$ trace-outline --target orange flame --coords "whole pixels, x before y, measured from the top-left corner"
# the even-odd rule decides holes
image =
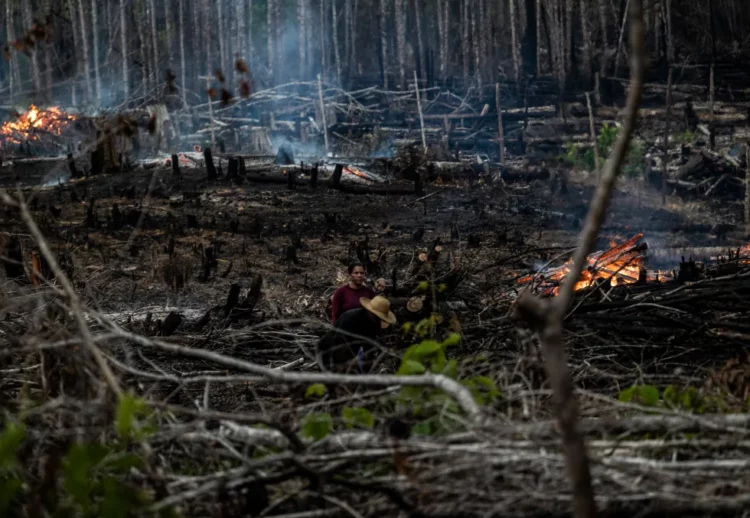
[[[574,287],[575,291],[586,289],[598,282],[608,282],[611,287],[628,284],[634,284],[645,278],[646,281],[668,281],[672,276],[668,273],[659,271],[654,275],[645,273],[645,259],[642,254],[643,248],[635,244],[643,237],[643,234],[638,234],[632,238],[620,244],[612,242],[610,249],[592,254],[587,257],[587,266],[582,272]],[[560,267],[546,271],[540,277],[542,281],[539,286],[545,295],[557,295],[560,283],[572,269],[573,260],[572,258]],[[537,275],[530,275],[518,279],[516,283],[529,283],[536,279]]]
[[[60,135],[62,131],[68,124],[76,119],[74,115],[66,113],[55,107],[44,109],[37,108],[35,105],[31,105],[28,111],[18,115],[15,121],[9,121],[4,123],[0,129],[0,137],[3,141],[15,144],[19,144],[25,140],[38,140],[40,133],[50,133],[56,135]]]
[[[357,168],[353,166],[349,165],[344,167],[344,171],[362,178],[369,179],[368,176],[361,171]]]

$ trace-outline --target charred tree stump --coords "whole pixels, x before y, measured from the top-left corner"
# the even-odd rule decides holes
[[[244,177],[247,173],[247,171],[245,161],[243,157],[237,157],[238,165],[238,173],[239,175]]]
[[[181,176],[181,171],[180,171],[178,155],[176,154],[172,154],[171,159],[172,170],[172,174],[175,176]]]
[[[194,214],[188,214],[187,217],[188,223],[188,227],[191,228],[199,228],[199,224],[197,218]]]
[[[227,179],[236,179],[239,175],[239,166],[238,159],[234,157],[230,157],[228,162],[228,166]]]
[[[91,175],[94,176],[98,175],[104,172],[104,155],[101,149],[97,145],[97,148],[90,153],[91,169]]]
[[[286,247],[285,252],[285,258],[286,260],[295,264],[298,264],[299,261],[297,255],[297,248],[293,245],[295,244],[291,244]]]
[[[252,280],[250,289],[243,302],[242,306],[248,313],[252,313],[260,299],[263,281],[261,274],[255,274]]]
[[[85,222],[87,227],[93,228],[98,227],[98,221],[97,216],[95,210],[94,212],[95,202],[92,198],[87,209],[87,213]]]
[[[421,173],[417,172],[415,176],[414,185],[414,193],[417,195],[423,195],[424,193],[423,186],[423,182]]]
[[[317,189],[318,173],[319,173],[318,164],[315,164],[311,171],[310,180],[310,184],[313,189]]]
[[[16,280],[24,277],[23,257],[23,253],[20,240],[16,236],[12,236],[9,240],[3,257],[2,258],[7,278]]]
[[[341,177],[343,173],[343,164],[336,164],[334,171],[330,179],[331,186],[335,189],[339,189],[340,185]]]
[[[296,171],[291,169],[287,171],[287,187],[289,190],[293,190],[295,186],[296,172]]]
[[[80,177],[80,173],[77,169],[75,162],[75,160],[72,153],[68,153],[67,158],[68,167],[72,178],[78,178]]]
[[[210,148],[206,148],[204,151],[204,156],[206,167],[207,176],[209,180],[214,180],[218,179],[218,175],[217,170],[213,162],[212,153]]]
[[[200,280],[204,282],[210,278],[210,272],[215,269],[218,265],[215,254],[215,250],[214,247],[204,247],[202,255],[202,270]]]
[[[233,283],[230,287],[228,295],[226,304],[224,308],[227,315],[239,304],[240,288],[239,284]]]

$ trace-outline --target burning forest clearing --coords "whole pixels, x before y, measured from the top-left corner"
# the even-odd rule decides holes
[[[641,0],[632,0],[631,78],[624,110],[597,90],[567,97],[542,91],[556,80],[511,81],[459,90],[404,80],[398,90],[370,86],[345,92],[337,81],[299,81],[257,90],[243,59],[234,65],[240,98],[233,98],[225,73],[199,77],[208,99],[188,106],[169,71],[163,94],[111,110],[32,105],[22,112],[9,111],[0,129],[2,205],[0,296],[0,400],[5,411],[0,439],[0,513],[58,509],[85,516],[205,515],[307,518],[330,516],[566,516],[570,500],[578,517],[601,515],[702,516],[716,512],[739,515],[748,509],[750,404],[750,226],[750,158],[742,100],[714,99],[714,68],[709,103],[694,102],[695,84],[644,84],[639,36]],[[353,291],[359,322],[341,360],[324,345],[349,333],[337,296]],[[32,494],[55,494],[55,502],[32,498]]]

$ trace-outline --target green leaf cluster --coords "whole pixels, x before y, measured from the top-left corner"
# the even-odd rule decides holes
[[[124,394],[120,399],[116,411],[115,423],[117,432],[121,439],[127,440],[142,441],[154,433],[157,428],[152,411],[143,400],[130,394]]]
[[[68,516],[125,518],[139,515],[151,501],[151,497],[135,486],[128,484],[127,477],[133,469],[143,469],[144,459],[124,449],[124,443],[115,442],[110,445],[95,443],[73,443],[62,458],[61,467],[54,475],[61,481],[60,486],[63,490],[54,510],[55,516]],[[9,420],[0,436],[0,516],[13,515],[24,487],[24,474],[17,457],[18,451],[26,437],[25,427]],[[133,433],[132,420],[139,412],[132,402],[119,406],[115,426],[124,436]]]
[[[0,435],[0,516],[5,516],[7,511],[20,493],[23,483],[16,453],[18,449],[24,441],[26,434],[24,427],[11,421],[9,421]]]
[[[302,420],[300,431],[301,436],[318,441],[328,436],[334,429],[333,417],[328,413],[313,413],[308,415]],[[359,428],[372,429],[375,424],[375,417],[368,409],[361,407],[344,407],[342,410],[342,421],[347,429]]]
[[[656,387],[651,385],[634,385],[620,392],[618,399],[623,402],[631,402],[651,407],[662,406],[697,414],[718,412],[725,413],[750,410],[750,400],[746,402],[742,408],[732,406],[727,399],[720,394],[712,394],[701,391],[694,387],[680,388],[670,384],[661,391]]]

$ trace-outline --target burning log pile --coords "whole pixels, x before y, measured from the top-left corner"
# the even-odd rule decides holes
[[[63,134],[77,118],[74,114],[64,112],[58,107],[41,108],[31,105],[26,112],[15,114],[15,120],[7,121],[0,126],[0,146],[7,151],[13,146],[27,146],[32,142],[41,147],[51,147],[57,150],[64,147],[60,138]]]

